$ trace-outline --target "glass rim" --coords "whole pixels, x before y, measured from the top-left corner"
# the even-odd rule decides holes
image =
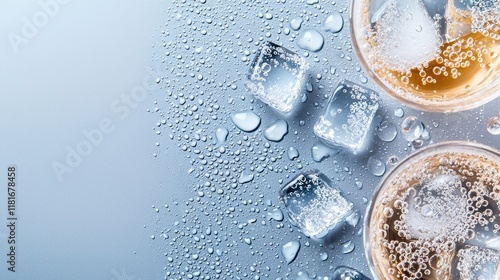
[[[409,92],[407,93],[418,99],[416,100],[412,100],[398,93],[383,82],[369,66],[367,61],[358,43],[358,36],[355,30],[356,30],[354,13],[355,9],[355,3],[359,4],[361,0],[349,0],[348,11],[350,35],[351,35],[353,48],[360,63],[362,68],[369,77],[369,79],[373,82],[394,100],[415,109],[429,112],[446,113],[466,111],[476,108],[493,100],[500,96],[500,76],[498,77],[489,84],[472,94],[461,98],[444,101],[434,101],[425,99],[417,96]],[[419,103],[419,100],[424,102]]]
[[[370,271],[374,277],[375,280],[380,280],[379,274],[375,267],[371,252],[371,247],[370,240],[371,236],[369,230],[373,208],[384,185],[391,179],[403,170],[407,168],[409,163],[413,162],[431,155],[442,153],[448,151],[466,148],[466,152],[476,155],[484,154],[496,157],[498,162],[500,162],[500,150],[484,144],[461,140],[454,140],[450,141],[445,141],[429,145],[411,153],[399,162],[389,171],[381,179],[374,191],[370,201],[367,206],[363,223],[363,243],[364,251]]]

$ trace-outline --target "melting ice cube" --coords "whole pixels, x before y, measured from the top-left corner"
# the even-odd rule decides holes
[[[371,280],[356,270],[352,268],[343,266],[338,266],[335,270],[332,277],[332,280]]]
[[[433,59],[439,51],[441,40],[438,26],[434,21],[426,10],[421,0],[389,0],[376,11],[372,17],[372,21],[376,20],[375,28],[376,34],[374,38],[377,44],[375,48],[376,57],[381,61],[383,66],[403,72],[407,71]]]
[[[379,97],[377,93],[369,89],[348,81],[343,80],[339,85],[331,97],[325,110],[317,122],[314,127],[314,133],[328,144],[338,147],[343,147],[355,152],[359,151],[363,149],[376,112],[379,106]]]
[[[320,238],[325,236],[343,222],[352,209],[352,203],[345,199],[337,188],[332,187],[330,180],[324,175],[315,171],[301,174],[285,186],[281,191],[280,196],[286,207],[288,215],[292,223],[298,227],[304,234],[311,237]]]
[[[496,280],[500,279],[500,252],[495,250],[488,249],[475,246],[465,245],[456,254],[452,264],[452,273],[453,279],[470,280]]]
[[[307,62],[299,55],[285,48],[271,42],[264,42],[260,48],[247,74],[248,81],[247,87],[261,100],[276,110],[286,115],[292,112],[295,106],[299,102],[301,95],[301,90],[303,85],[305,73],[308,67]]]

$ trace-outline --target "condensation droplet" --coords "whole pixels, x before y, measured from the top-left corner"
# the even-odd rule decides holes
[[[384,163],[379,159],[374,157],[370,157],[368,160],[367,166],[369,171],[374,175],[377,176],[382,176],[385,172],[386,171],[386,167]]]

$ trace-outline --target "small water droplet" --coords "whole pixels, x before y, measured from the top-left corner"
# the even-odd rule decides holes
[[[286,243],[282,248],[282,254],[288,264],[289,264],[295,260],[300,249],[300,243],[297,241],[293,241]]]
[[[399,117],[397,118],[402,118],[404,116],[404,112],[402,108],[397,108],[394,112],[394,116]]]
[[[215,133],[217,141],[219,145],[224,144],[226,142],[227,138],[229,132],[228,129],[227,129],[223,127],[218,127],[220,128],[217,128]]]
[[[303,21],[302,22],[302,18],[298,17],[297,18],[293,18],[290,22],[290,28],[295,31],[299,30],[301,26]]]
[[[397,164],[399,160],[398,156],[394,155],[392,155],[388,158],[387,162],[391,165],[393,165],[393,166]]]
[[[328,254],[326,252],[322,252],[321,254],[320,252],[320,258],[322,261],[326,261],[328,258]]]
[[[371,157],[368,159],[368,163],[367,165],[368,169],[373,175],[377,176],[381,176],[385,173],[386,167],[384,163],[379,159],[375,157]]]

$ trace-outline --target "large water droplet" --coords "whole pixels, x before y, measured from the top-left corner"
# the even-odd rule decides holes
[[[246,111],[244,112],[240,112],[231,114],[230,116],[233,123],[240,129],[246,132],[251,132],[257,129],[260,124],[261,121],[260,117],[251,111]]]
[[[228,129],[227,129],[223,127],[218,127],[220,128],[217,128],[215,133],[217,141],[219,145],[224,144],[226,142],[227,138],[229,132]]]
[[[404,139],[410,142],[411,142],[417,139],[421,136],[424,131],[424,126],[422,122],[417,119],[418,118],[414,116],[410,116],[406,118],[402,121],[401,127],[401,131]]]
[[[297,241],[293,241],[286,243],[282,248],[282,254],[288,264],[294,261],[297,256],[298,253],[300,248],[300,243]]]
[[[317,30],[313,29],[306,29],[299,37],[297,43],[298,46],[303,49],[315,52],[321,50],[323,46],[324,42],[324,38],[323,37]]]
[[[338,12],[334,12],[326,18],[324,24],[324,29],[327,31],[335,33],[339,32],[342,30],[344,23],[342,15]]]
[[[288,125],[286,121],[282,120],[278,120],[277,122],[273,123],[270,127],[265,130],[264,135],[266,139],[277,142],[281,141],[283,138],[288,132]]]
[[[395,124],[389,121],[382,121],[384,122],[380,123],[376,130],[376,132],[379,138],[384,141],[388,142],[392,141],[396,138],[397,134],[397,128]]]
[[[377,176],[381,176],[385,173],[386,167],[384,163],[379,159],[375,157],[371,157],[368,159],[368,163],[367,165],[368,169],[373,175]]]
[[[490,118],[489,118],[486,124],[486,128],[489,133],[493,135],[499,135],[500,133],[500,117],[492,117]]]

